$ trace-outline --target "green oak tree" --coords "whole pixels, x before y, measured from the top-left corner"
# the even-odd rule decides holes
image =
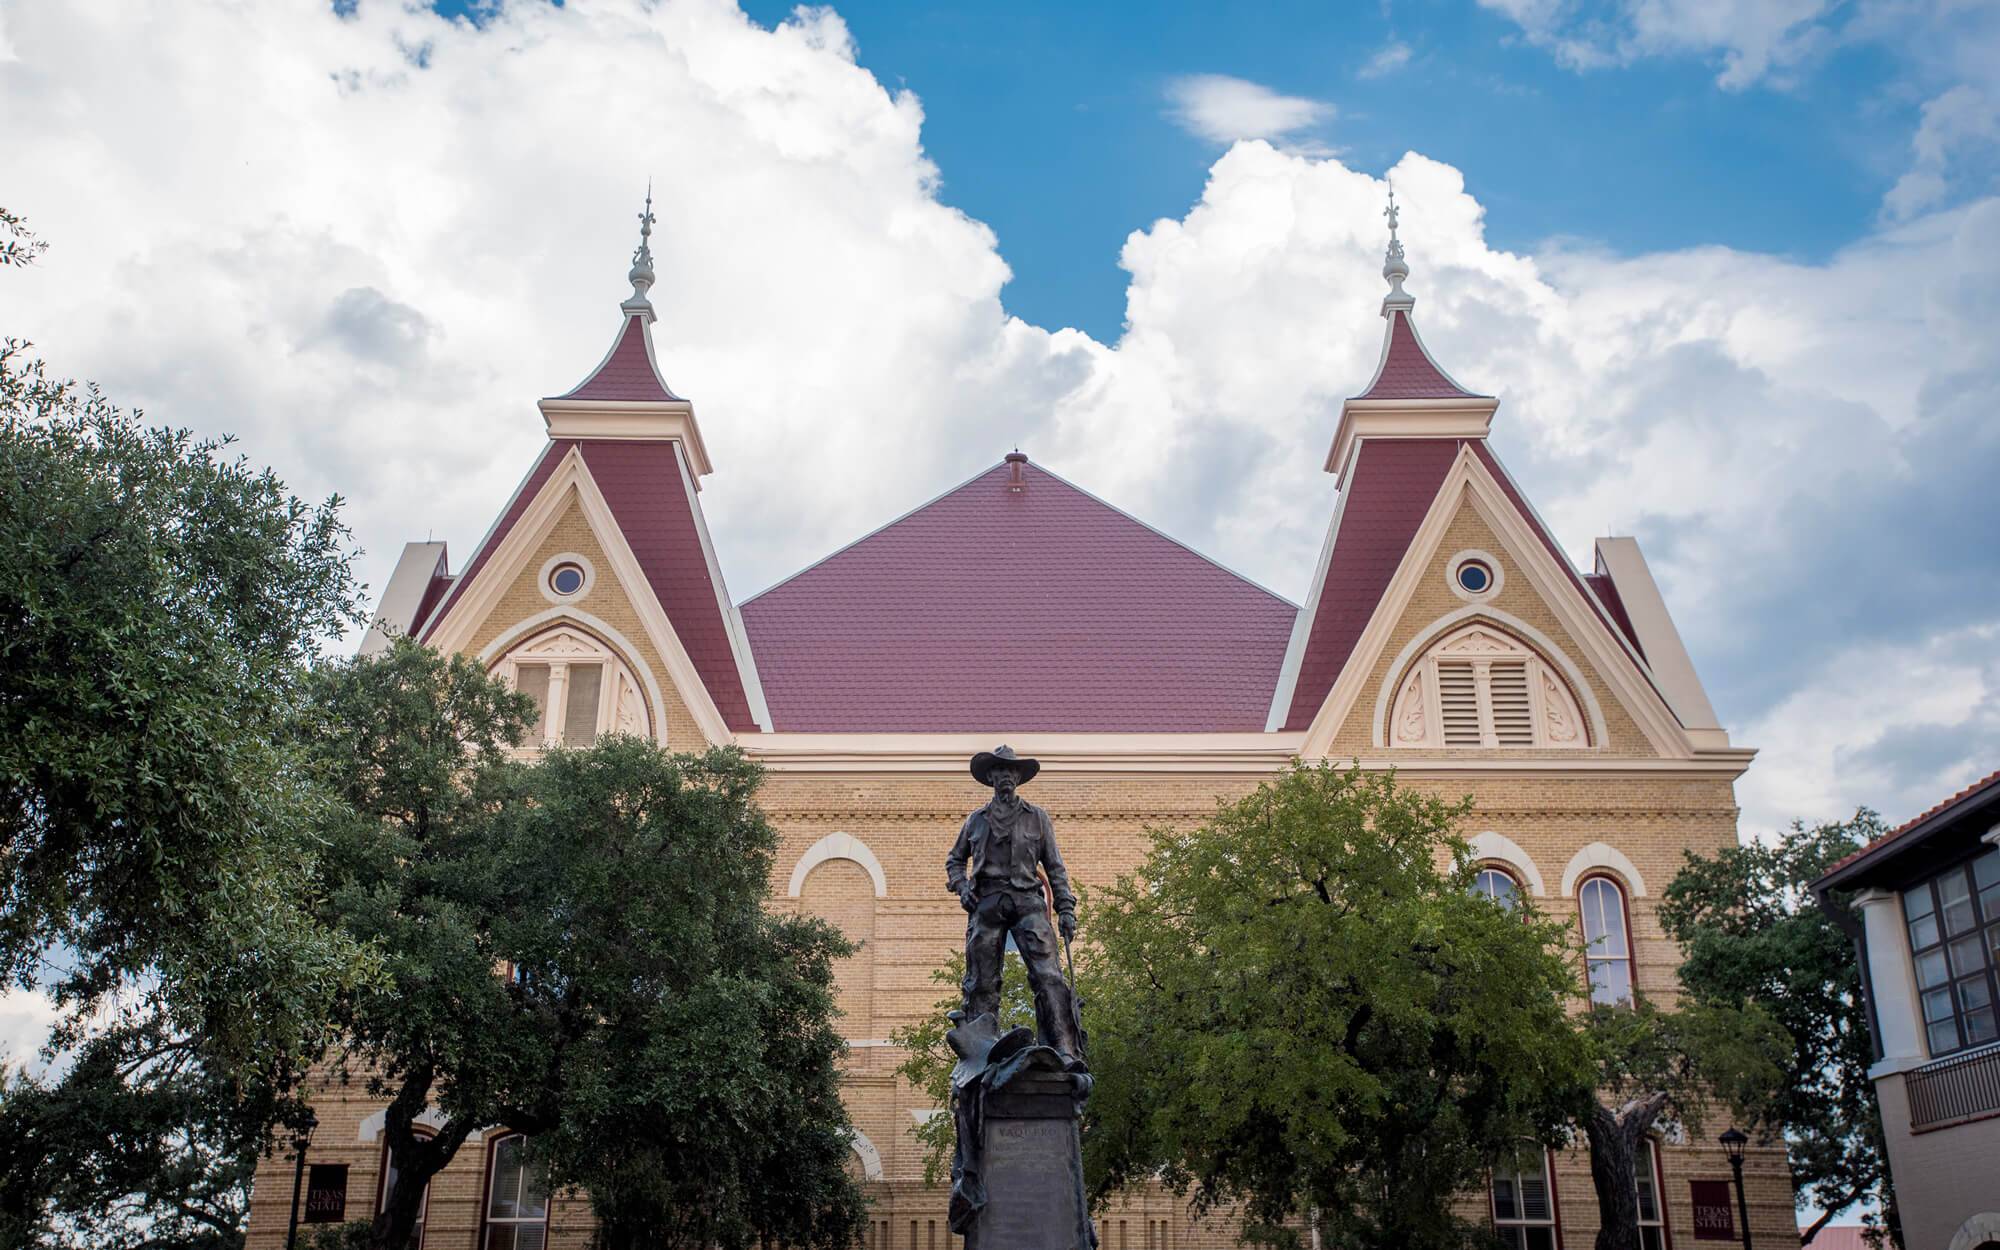
[[[1596,1078],[1577,1097],[1576,1121],[1585,1134],[1599,1216],[1596,1250],[1642,1250],[1637,1181],[1641,1143],[1668,1117],[1689,1134],[1699,1133],[1711,1109],[1720,1104],[1746,1119],[1753,1118],[1777,1080],[1782,1037],[1776,1023],[1756,1004],[1729,1006],[1693,1001],[1665,1010],[1641,994],[1628,1005],[1595,1005],[1578,1017],[1578,1031],[1596,1065]]]
[[[1777,1080],[1754,1129],[1786,1141],[1799,1201],[1823,1212],[1802,1235],[1807,1243],[1836,1213],[1873,1202],[1891,1227],[1895,1223],[1881,1120],[1868,1072],[1872,1050],[1855,942],[1861,921],[1842,896],[1819,906],[1807,887],[1842,858],[1887,831],[1878,814],[1862,808],[1850,820],[1809,826],[1798,822],[1776,840],[1748,842],[1707,857],[1691,855],[1663,895],[1661,923],[1684,950],[1681,981],[1694,999],[1723,1006],[1758,1003],[1778,1022],[1787,1039]]]
[[[736,751],[670,756],[648,742],[623,737],[525,762],[513,758],[534,707],[463,656],[444,657],[404,640],[379,657],[328,668],[319,678],[312,730],[321,779],[344,799],[328,835],[328,910],[349,933],[379,949],[388,975],[346,1000],[344,1070],[388,1101],[384,1132],[400,1170],[370,1239],[381,1250],[407,1247],[425,1184],[453,1158],[474,1130],[498,1123],[531,1135],[531,1153],[552,1187],[579,1186],[592,1196],[607,1245],[750,1247],[765,1238],[804,1248],[850,1245],[863,1214],[858,1191],[845,1172],[849,1126],[840,1103],[831,960],[849,949],[836,931],[814,920],[770,916],[763,907],[776,837],[754,802],[760,772]],[[413,1129],[428,1108],[443,1121],[428,1138]]]
[[[91,387],[53,378],[23,339],[0,340],[0,981],[50,995],[60,1012],[49,1052],[62,1075],[12,1076],[0,1090],[0,1150],[34,1153],[43,1183],[14,1187],[5,1200],[20,1238],[111,1245],[144,1233],[160,1246],[207,1244],[243,1205],[247,1164],[272,1120],[298,1108],[288,1093],[323,1043],[334,997],[370,974],[368,955],[313,914],[314,830],[325,797],[304,781],[292,726],[320,642],[359,618],[350,549],[336,499],[310,506],[219,441],[148,426]],[[0,269],[32,263],[42,248],[15,215],[0,211]],[[178,1117],[186,1150],[161,1126]]]
[[[1524,1140],[1556,1142],[1575,1095],[1591,1078],[1582,1039],[1565,1014],[1579,983],[1561,925],[1471,894],[1467,845],[1452,832],[1464,809],[1398,785],[1394,775],[1301,764],[1187,832],[1160,831],[1139,872],[1091,896],[1081,951],[1096,1088],[1087,1109],[1086,1169],[1094,1194],[1158,1175],[1201,1211],[1241,1203],[1251,1238],[1296,1246],[1303,1228],[1326,1244],[1362,1247],[1454,1247],[1480,1243],[1486,1234],[1453,1212],[1453,1200],[1483,1183],[1489,1160],[1515,1152]]]

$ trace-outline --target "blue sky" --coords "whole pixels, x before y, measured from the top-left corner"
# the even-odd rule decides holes
[[[1358,168],[1381,171],[1412,148],[1457,166],[1490,212],[1488,238],[1496,247],[1525,251],[1549,236],[1580,236],[1624,254],[1716,243],[1818,259],[1867,232],[1903,166],[1921,102],[1893,52],[1874,41],[1839,49],[1786,89],[1719,90],[1712,57],[1685,54],[1582,74],[1561,67],[1506,17],[1468,2],[1081,5],[1029,0],[1002,6],[859,2],[836,6],[857,40],[860,61],[884,82],[916,91],[925,108],[924,146],[943,173],[943,198],[993,227],[1015,274],[1005,293],[1010,311],[1043,326],[1074,325],[1110,342],[1124,318],[1125,278],[1114,262],[1125,235],[1194,201],[1221,145],[1189,133],[1171,119],[1168,88],[1182,74],[1227,74],[1334,106],[1332,116],[1289,137],[1325,143]],[[785,19],[792,5],[764,0],[744,7],[766,25]],[[1369,73],[1370,61],[1392,44],[1409,50],[1393,72]]]
[[[2000,451],[2000,5],[1953,0],[1472,0],[1352,5],[984,6],[851,3],[800,11],[766,0],[505,0],[468,20],[391,0],[202,0],[136,9],[120,0],[14,0],[0,7],[0,106],[16,148],[3,193],[52,246],[9,290],[7,331],[32,336],[58,372],[91,378],[158,419],[231,434],[305,494],[347,496],[368,580],[379,587],[403,542],[435,534],[462,560],[543,441],[532,398],[566,390],[601,356],[613,327],[644,180],[658,180],[659,345],[670,382],[696,400],[717,469],[702,497],[732,591],[742,599],[1021,446],[1040,463],[1289,597],[1305,594],[1335,496],[1320,464],[1340,408],[1377,358],[1385,178],[1403,197],[1418,325],[1454,376],[1503,399],[1492,442],[1578,564],[1606,532],[1639,538],[1726,725],[1762,755],[1739,789],[1747,831],[1873,807],[1907,815],[2000,763],[2000,510],[1990,490]]]

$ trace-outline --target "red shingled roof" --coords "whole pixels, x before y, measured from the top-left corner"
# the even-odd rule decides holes
[[[672,442],[629,440],[553,440],[464,571],[453,580],[442,607],[425,626],[425,635],[473,581],[525,511],[568,450],[576,446],[663,608],[728,726],[735,731],[755,728],[702,542],[689,491]]]
[[[1032,731],[1262,731],[1296,607],[1042,469],[1023,464],[1024,490],[1009,490],[1010,466],[1003,463],[744,603],[741,608],[775,730],[873,732]]]
[[[676,402],[680,401],[659,375],[651,355],[645,320],[642,314],[629,314],[610,352],[584,381],[559,398],[581,400],[643,402]]]
[[[1947,810],[2000,786],[2000,771],[1996,771],[1976,781],[1922,813],[1891,830],[1836,863],[1821,876],[1822,881],[1870,854],[1889,845]]]
[[[743,731],[755,729],[718,594],[705,553],[691,495],[691,479],[682,473],[677,444],[669,441],[584,440],[580,443],[583,459],[709,693],[731,730]]]
[[[1294,730],[1309,727],[1370,619],[1435,497],[1461,445],[1456,439],[1365,439],[1341,506],[1339,526],[1302,658],[1285,727]]]
[[[1431,359],[1423,347],[1407,314],[1400,310],[1392,310],[1384,354],[1374,379],[1358,399],[1472,398],[1476,397],[1453,382]]]

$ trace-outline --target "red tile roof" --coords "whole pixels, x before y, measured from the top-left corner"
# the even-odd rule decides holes
[[[1384,354],[1375,377],[1359,399],[1471,398],[1476,397],[1453,382],[1431,359],[1419,340],[1406,312],[1395,310],[1390,312],[1390,324]]]
[[[427,617],[419,616],[420,629],[417,635],[420,641],[427,641],[436,625],[484,567],[492,552],[502,542],[552,473],[570,444],[552,442],[542,453],[495,524],[476,549],[468,565],[452,581],[436,610]]]
[[[629,314],[611,351],[586,379],[560,398],[581,400],[643,402],[676,402],[680,401],[659,375],[652,357],[645,319],[642,314]]]
[[[1454,439],[1365,439],[1340,510],[1339,526],[1305,646],[1285,728],[1297,730],[1309,727],[1370,619],[1436,495],[1462,443]]]
[[[579,443],[585,463],[714,702],[732,731],[756,729],[733,650],[716,582],[712,578],[692,500],[692,478],[681,470],[679,445],[669,441],[586,440]]]
[[[1644,653],[1627,610],[1617,589],[1615,581],[1608,573],[1588,573],[1582,575],[1582,579],[1597,596],[1613,622],[1631,645],[1643,657]]]
[[[1023,464],[1024,490],[1010,491],[1010,466],[1003,463],[742,604],[741,608],[775,730],[879,732],[1026,731],[1262,731],[1296,607],[1042,469]]]
[[[1865,1229],[1858,1225],[1828,1225],[1821,1228],[1809,1244],[1808,1250],[1873,1250],[1864,1235]]]
[[[555,440],[550,443],[489,535],[444,596],[443,609],[433,614],[429,624],[435,624],[474,580],[571,447],[577,447],[654,592],[727,724],[735,731],[755,728],[702,542],[688,486],[673,442],[629,440]]]
[[[1835,864],[1816,882],[1815,887],[1849,866],[1896,841],[1950,809],[1983,795],[1988,791],[2000,786],[2000,771],[1995,771],[1967,786],[1951,796],[1872,841]]]

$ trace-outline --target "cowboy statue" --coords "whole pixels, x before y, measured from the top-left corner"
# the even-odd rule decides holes
[[[1069,1071],[1086,1071],[1075,1004],[1048,915],[1051,895],[1063,944],[1074,938],[1076,902],[1047,811],[1020,798],[1017,788],[1037,775],[1039,763],[1004,746],[972,757],[971,774],[994,791],[991,801],[968,815],[946,860],[947,882],[968,915],[962,1012],[965,1023],[999,1010],[1005,945],[1010,934],[1024,962],[1035,1005],[1036,1029],[1041,1044],[1059,1051]],[[1041,877],[1045,872],[1049,888],[1045,895]]]
[[[959,1059],[951,1075],[951,1108],[956,1132],[947,1222],[971,1250],[1085,1250],[1097,1244],[1082,1181],[1077,1118],[1091,1088],[1077,1003],[1059,954],[1076,932],[1075,900],[1047,811],[1020,798],[1017,788],[1035,776],[1040,764],[1003,746],[972,758],[971,775],[993,789],[993,798],[966,819],[946,860],[947,882],[968,914],[962,1006],[951,1013],[946,1040]],[[1010,937],[1022,957],[1035,1004],[1036,1030],[999,1028],[1004,952]],[[1006,1127],[989,1135],[990,1120]],[[1056,925],[1048,919],[1052,898]]]

